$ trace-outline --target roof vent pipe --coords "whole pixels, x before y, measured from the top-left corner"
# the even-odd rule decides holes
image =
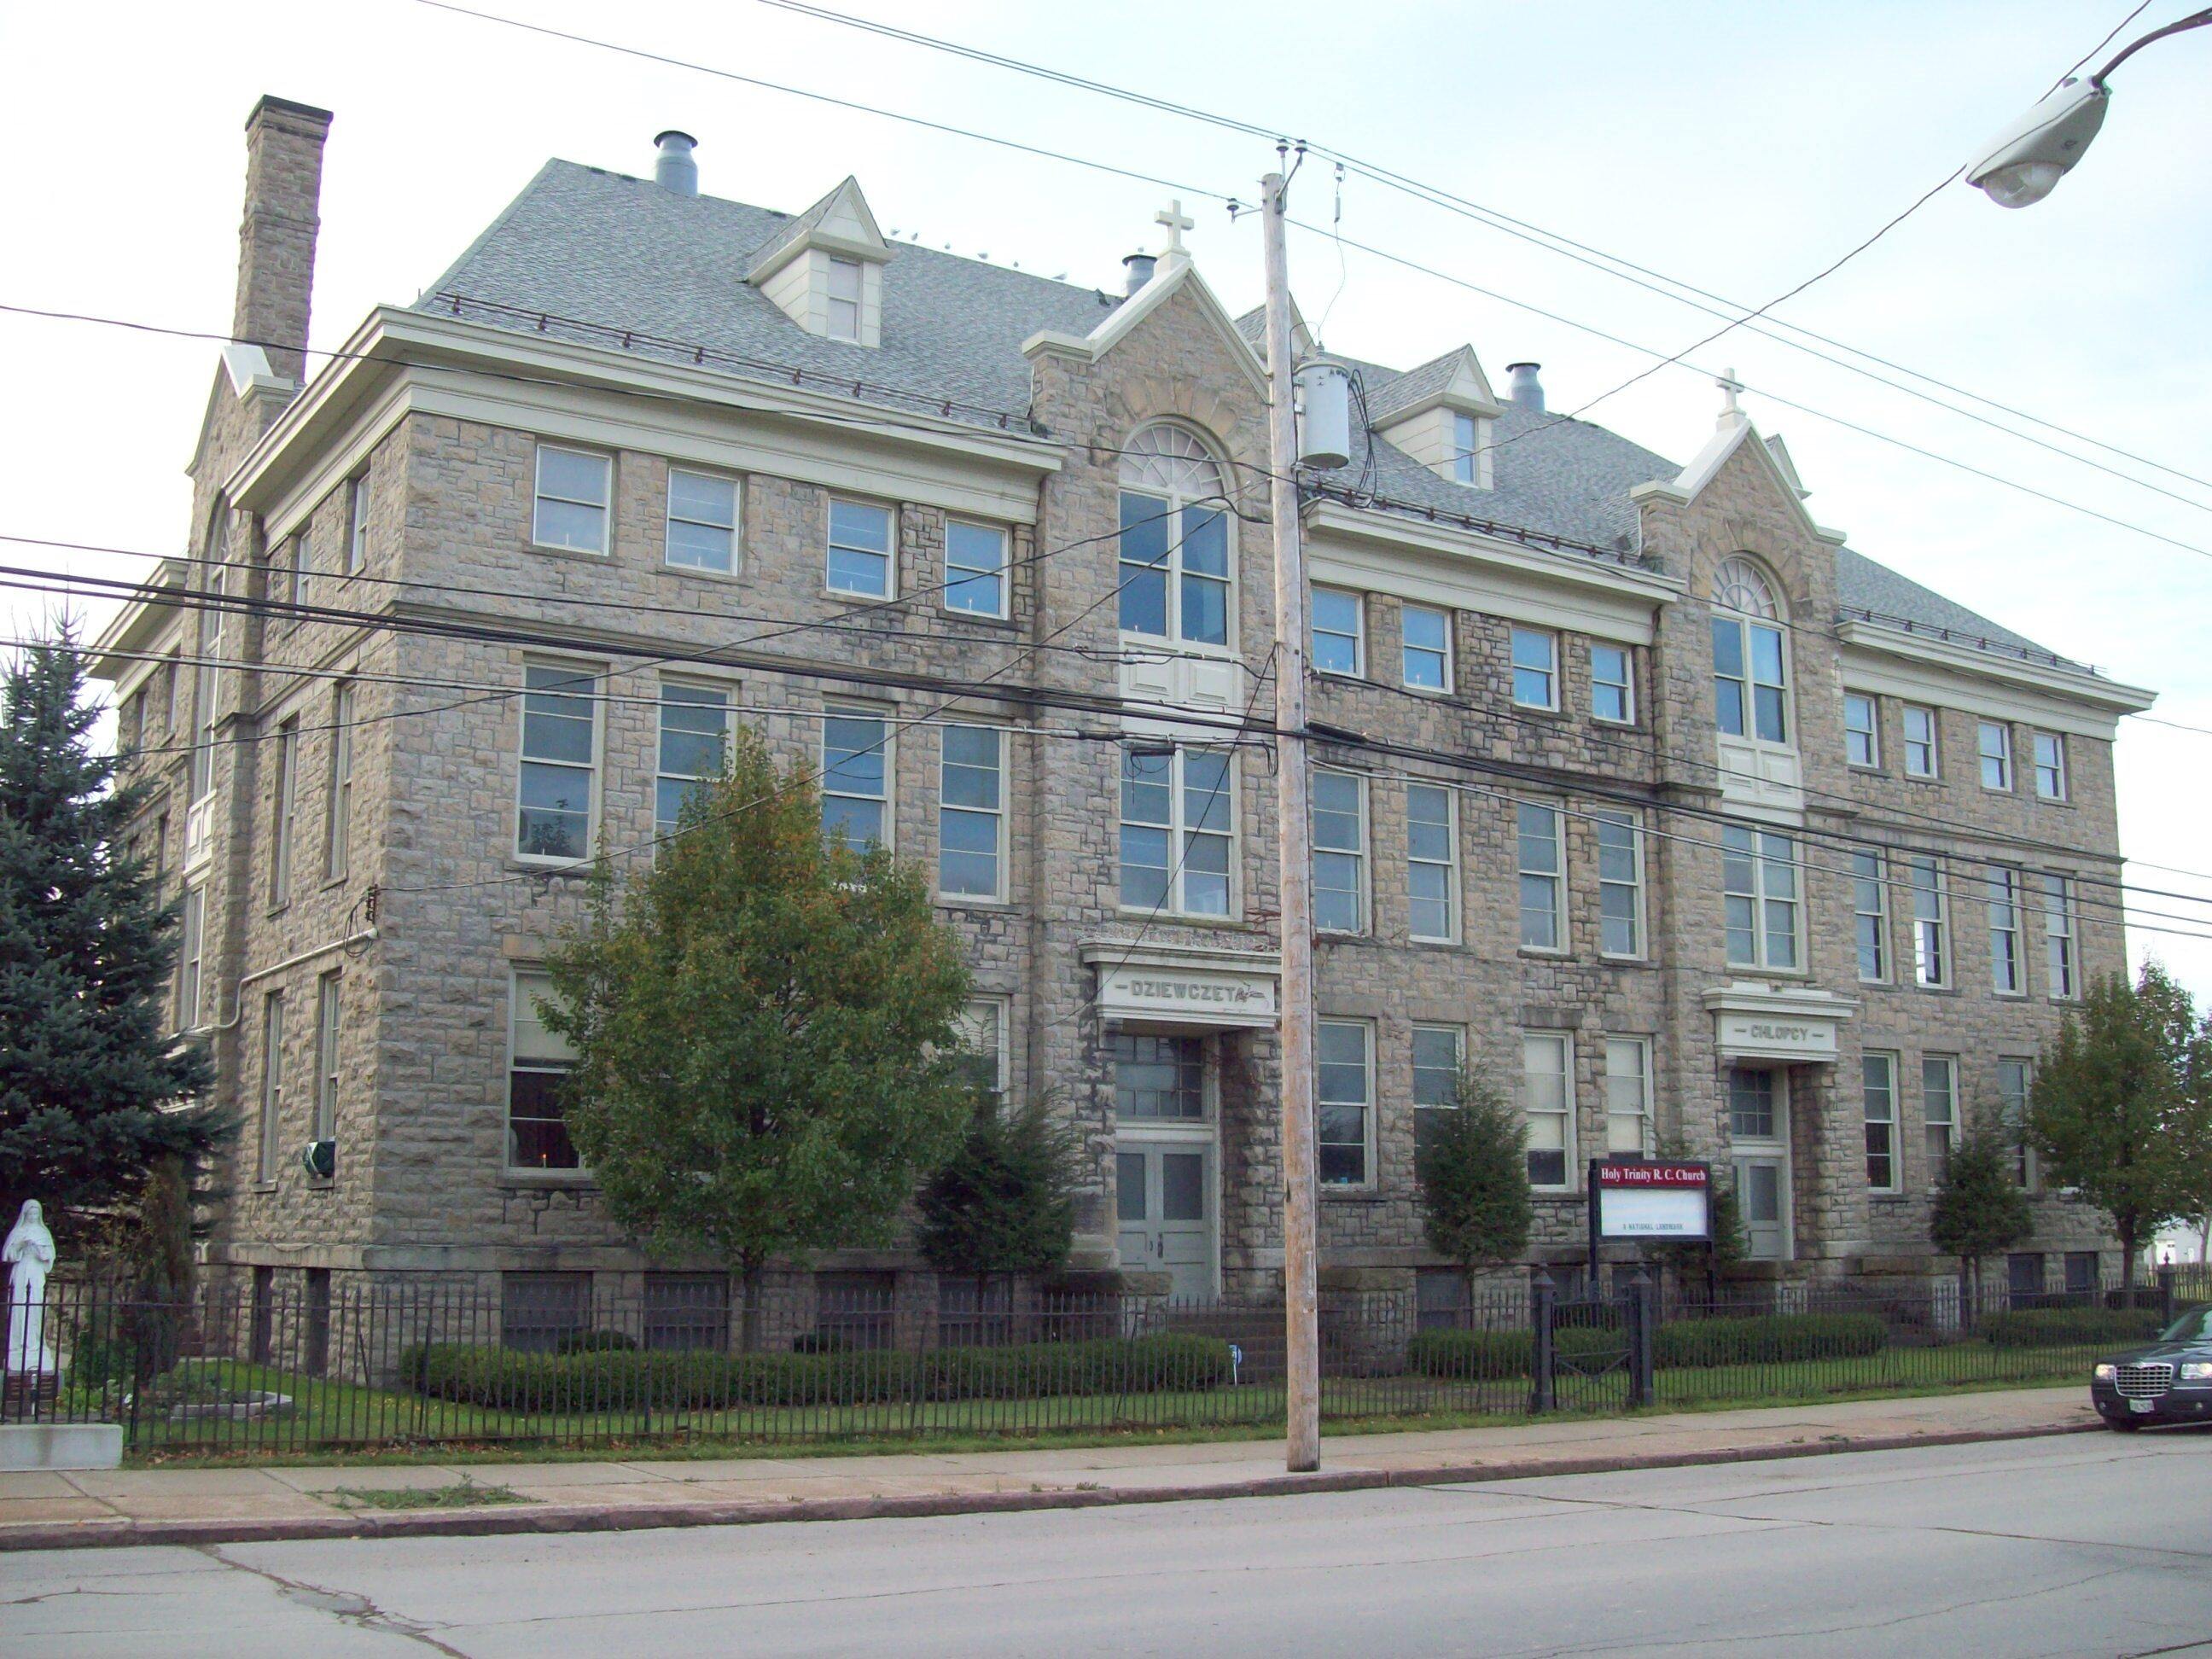
[[[1156,265],[1156,256],[1143,252],[1136,252],[1125,257],[1122,262],[1125,268],[1125,295],[1133,295],[1152,278]]]
[[[1540,363],[1530,362],[1511,363],[1507,368],[1510,377],[1509,395],[1511,404],[1539,414],[1546,410],[1545,395],[1539,376]]]
[[[697,141],[690,135],[674,129],[656,134],[655,182],[673,195],[690,198],[698,195],[698,173],[693,153]]]

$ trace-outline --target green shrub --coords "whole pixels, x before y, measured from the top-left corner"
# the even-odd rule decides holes
[[[2086,1306],[2017,1310],[1990,1314],[1979,1322],[1978,1333],[1993,1346],[2009,1348],[2094,1345],[2118,1346],[2151,1340],[2160,1332],[2163,1323],[2156,1309],[2120,1309]]]
[[[556,1340],[555,1353],[563,1355],[599,1351],[635,1351],[640,1346],[635,1339],[623,1332],[609,1328],[568,1332]]]
[[[1881,1351],[1887,1341],[1887,1328],[1878,1315],[1767,1315],[1662,1322],[1654,1340],[1654,1364],[1660,1369],[1756,1364],[1867,1356]],[[1407,1369],[1419,1374],[1444,1378],[1485,1379],[1528,1375],[1533,1358],[1533,1334],[1528,1330],[1484,1331],[1438,1329],[1419,1333],[1407,1345]],[[1554,1351],[1561,1360],[1583,1363],[1626,1350],[1626,1334],[1617,1321],[1607,1325],[1559,1325],[1553,1333]]]
[[[1231,1380],[1229,1344],[1220,1340],[1178,1333],[1135,1338],[912,1351],[877,1350],[732,1354],[717,1352],[639,1352],[601,1348],[565,1354],[530,1353],[501,1347],[445,1344],[417,1345],[402,1355],[402,1373],[408,1384],[431,1396],[499,1410],[568,1413],[637,1408],[706,1410],[739,1407],[844,1406],[914,1400],[1030,1399],[1054,1395],[1212,1389]]]

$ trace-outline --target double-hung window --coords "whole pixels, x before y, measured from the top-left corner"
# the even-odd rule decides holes
[[[893,595],[895,570],[892,554],[895,516],[890,508],[878,505],[834,497],[830,500],[825,584],[830,592],[868,599],[889,599]]]
[[[1311,590],[1312,665],[1317,672],[1357,678],[1364,673],[1364,605],[1362,595],[1340,589],[1316,587]]]
[[[939,891],[944,896],[995,901],[1005,897],[1005,732],[998,726],[951,724],[942,729],[939,796]]]
[[[296,606],[308,602],[307,534],[301,531],[289,537],[284,544],[280,580],[280,595],[287,604]]]
[[[1455,793],[1448,787],[1425,784],[1407,785],[1409,936],[1418,941],[1449,943],[1458,939],[1459,884]]]
[[[2014,1152],[2015,1182],[2023,1190],[2034,1192],[2039,1184],[2036,1155],[2029,1133],[2028,1109],[2033,1080],[2033,1061],[2021,1058],[2000,1058],[1996,1062],[1998,1123]]]
[[[860,339],[864,274],[860,261],[832,255],[827,260],[825,335],[832,340],[857,343]]]
[[[1565,949],[1565,858],[1563,817],[1556,809],[1522,801],[1516,807],[1516,838],[1519,884],[1520,942],[1523,949],[1553,951]]]
[[[1890,941],[1887,877],[1882,854],[1877,850],[1858,849],[1850,854],[1857,976],[1863,982],[1886,983],[1890,973]]]
[[[664,560],[669,566],[727,574],[736,568],[739,514],[739,488],[735,479],[671,467],[669,473]]]
[[[349,858],[349,828],[353,764],[353,733],[357,690],[352,684],[341,682],[334,688],[331,706],[331,724],[325,796],[325,880],[337,880],[347,875]]]
[[[298,718],[286,720],[278,728],[273,787],[270,906],[273,908],[285,905],[290,898],[296,837],[298,776],[301,730]]]
[[[1923,987],[1942,988],[1951,984],[1951,972],[1948,902],[1942,865],[1934,857],[1915,855],[1905,859],[1906,879],[1912,902],[1915,981]]]
[[[1530,1185],[1541,1189],[1565,1190],[1571,1187],[1574,1141],[1571,1036],[1559,1033],[1524,1032],[1521,1103],[1528,1122],[1527,1164]]]
[[[2045,872],[2037,877],[2043,914],[2046,949],[2046,972],[2050,997],[2070,1000],[2079,994],[2076,949],[2076,924],[2073,883],[2068,877]]]
[[[343,975],[335,970],[322,974],[318,981],[315,1093],[312,1138],[319,1141],[336,1139],[338,1096],[341,1076],[342,994]]]
[[[1474,486],[1480,482],[1480,426],[1474,415],[1455,410],[1451,416],[1451,475],[1454,481]]]
[[[1159,750],[1133,747],[1123,750],[1119,857],[1121,902],[1123,908],[1197,915],[1225,916],[1231,913],[1234,821],[1231,760],[1228,752],[1192,749]]]
[[[2035,791],[2039,799],[2061,802],[2068,799],[2068,774],[2065,740],[2062,734],[2039,731],[2031,733]]]
[[[945,583],[942,602],[948,611],[992,618],[1008,617],[1007,568],[1007,532],[1000,527],[954,519],[946,520]]]
[[[1313,907],[1315,927],[1321,931],[1354,933],[1365,931],[1368,874],[1365,780],[1354,774],[1317,769],[1312,775]]]
[[[1794,840],[1787,836],[1729,823],[1723,829],[1723,862],[1727,961],[1730,966],[1795,971],[1801,965],[1799,882]]]
[[[1154,425],[1133,435],[1121,460],[1119,504],[1119,625],[1123,633],[1200,646],[1227,647],[1232,612],[1229,514],[1219,471],[1196,437],[1178,427]]]
[[[565,1118],[564,1082],[575,1055],[567,1039],[544,1024],[538,1004],[552,1000],[550,977],[539,971],[517,969],[511,977],[507,1166],[518,1170],[576,1170],[581,1163],[570,1139]]]
[[[1412,1028],[1412,1090],[1417,1168],[1431,1141],[1437,1112],[1456,1109],[1460,1105],[1459,1085],[1465,1041],[1464,1028],[1456,1025],[1417,1024]]]
[[[1316,1023],[1316,1159],[1319,1181],[1324,1186],[1360,1186],[1369,1183],[1369,1139],[1374,1105],[1374,1026],[1363,1020],[1323,1020]]]
[[[1512,702],[1518,707],[1554,711],[1559,708],[1558,636],[1548,630],[1516,626],[1510,629],[1510,646],[1512,673]]]
[[[1952,1057],[1929,1056],[1923,1059],[1923,1114],[1928,1158],[1928,1177],[1931,1184],[1941,1179],[1956,1143],[1958,1127],[1958,1061]]]
[[[1870,695],[1847,691],[1844,695],[1844,726],[1847,763],[1856,768],[1875,769],[1881,764],[1877,698]]]
[[[860,853],[873,845],[890,843],[890,792],[891,736],[889,720],[880,713],[868,708],[830,705],[823,721],[821,776],[822,810],[824,835]]]
[[[178,1029],[186,1032],[201,1025],[203,966],[205,945],[205,887],[195,884],[185,889],[182,903],[179,951],[175,974]]]
[[[1978,724],[1978,744],[1981,783],[1985,789],[2008,793],[2013,789],[2012,729],[2007,722],[1983,720]]]
[[[1988,918],[1993,991],[1999,995],[2024,994],[2026,988],[2021,927],[2021,872],[2006,866],[1991,866],[1986,872]]]
[[[1867,1184],[1875,1192],[1891,1193],[1901,1188],[1897,1139],[1897,1058],[1893,1054],[1868,1051],[1862,1057],[1863,1100]]]
[[[1452,690],[1451,616],[1447,611],[1408,604],[1401,606],[1401,681],[1410,689],[1443,692]]]
[[[256,1180],[265,1182],[275,1180],[280,1159],[282,1109],[284,1082],[283,1028],[283,996],[281,991],[264,995],[262,1027],[264,1072],[256,1146]]]
[[[369,473],[365,470],[348,482],[347,489],[347,515],[344,568],[349,575],[364,568],[367,562],[371,500]]]
[[[1732,558],[1723,562],[1714,578],[1711,627],[1718,730],[1727,735],[1778,744],[1789,742],[1787,672],[1780,605],[1763,574],[1747,559]]]
[[[515,854],[524,859],[573,861],[588,857],[595,820],[597,723],[592,674],[577,667],[532,663],[526,666]]]
[[[1009,1085],[1006,1030],[1010,1009],[1008,999],[1001,996],[975,999],[966,1003],[956,1023],[962,1039],[961,1058],[977,1091],[994,1103],[1002,1103]]]
[[[1595,811],[1590,814],[1595,824],[1598,854],[1601,955],[1634,959],[1644,954],[1644,882],[1643,836],[1640,824],[1632,814],[1611,811]]]
[[[1650,1039],[1640,1037],[1607,1037],[1605,1043],[1607,1152],[1617,1157],[1642,1158],[1652,1151],[1650,1053]]]
[[[538,545],[602,556],[608,551],[612,463],[606,455],[541,444],[538,447],[532,539]]]
[[[189,802],[196,808],[212,795],[215,785],[216,732],[218,722],[226,612],[222,602],[226,586],[226,572],[219,568],[210,575],[205,590],[210,601],[199,619],[199,661],[193,676],[192,743],[189,774]],[[187,830],[194,852],[205,843],[207,828],[204,815],[196,811]]]
[[[1632,651],[1624,646],[1594,643],[1590,646],[1591,711],[1594,720],[1613,724],[1630,725],[1635,721]]]
[[[721,775],[730,727],[730,693],[720,688],[665,682],[661,685],[655,802],[655,833],[663,838],[675,832],[686,797]]]
[[[1910,778],[1930,780],[1939,777],[1940,765],[1939,729],[1936,714],[1932,708],[1906,703],[1901,709],[1905,773]]]

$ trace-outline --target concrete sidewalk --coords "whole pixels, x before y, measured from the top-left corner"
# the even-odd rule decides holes
[[[952,1513],[1267,1495],[1662,1467],[2065,1433],[2099,1426],[2084,1388],[2068,1387],[1735,1411],[1537,1422],[1506,1426],[1326,1437],[1320,1473],[1287,1474],[1279,1440],[812,1457],[163,1469],[0,1474],[0,1550],[413,1534],[559,1532]],[[339,1490],[448,1489],[465,1479],[513,1492],[528,1502],[398,1510],[364,1508]]]

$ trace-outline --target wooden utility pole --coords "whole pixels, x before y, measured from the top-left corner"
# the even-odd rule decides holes
[[[1280,854],[1280,1064],[1284,1269],[1286,1328],[1286,1462],[1291,1472],[1314,1471],[1320,1462],[1320,1395],[1316,1256],[1315,1060],[1312,991],[1312,901],[1306,730],[1307,592],[1297,482],[1297,441],[1291,307],[1286,274],[1285,176],[1278,172],[1263,179],[1267,339],[1270,393],[1270,508],[1274,539],[1278,833]]]

